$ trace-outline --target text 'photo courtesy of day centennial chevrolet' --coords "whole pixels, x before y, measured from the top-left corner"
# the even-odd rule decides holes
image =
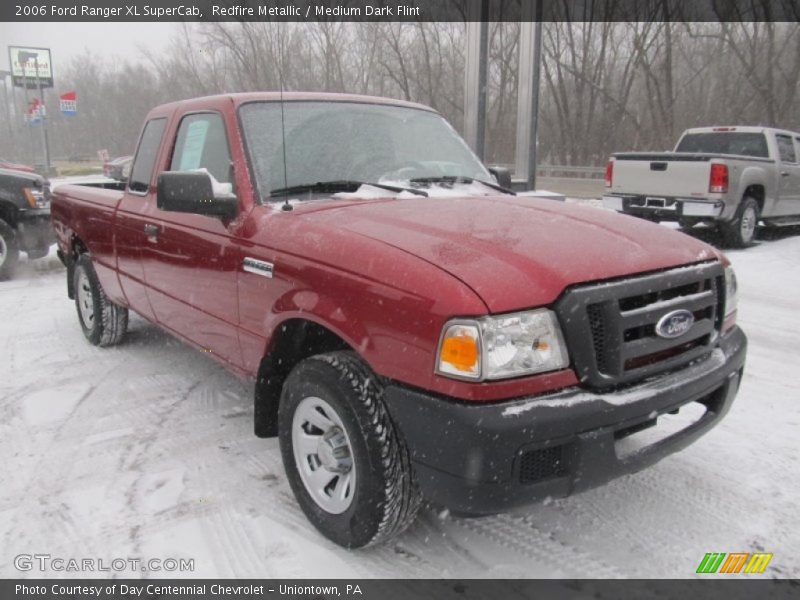
[[[158,106],[145,117],[128,182],[110,190],[63,184],[53,193],[52,216],[61,259],[67,267],[66,290],[88,343],[109,347],[124,339],[130,310],[218,360],[235,373],[255,380],[254,427],[256,436],[279,436],[283,463],[296,500],[320,533],[349,549],[384,542],[411,524],[423,499],[462,515],[487,515],[550,497],[563,497],[645,468],[691,443],[719,422],[736,397],[745,362],[746,338],[737,325],[737,280],[727,258],[709,245],[674,230],[610,211],[516,194],[506,188],[503,173],[483,165],[443,117],[427,106],[375,97],[311,93],[247,93],[206,97]],[[661,432],[662,416],[686,410],[699,416],[684,427],[632,448],[639,431]]]

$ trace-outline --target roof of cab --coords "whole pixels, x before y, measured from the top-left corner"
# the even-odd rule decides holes
[[[244,92],[206,96],[178,101],[160,105],[150,111],[148,118],[167,116],[177,111],[183,111],[207,108],[209,104],[228,99],[232,102],[235,108],[250,102],[275,102],[283,100],[285,102],[310,101],[333,102],[344,102],[398,106],[436,112],[431,108],[421,104],[395,99],[373,96],[350,94],[310,92],[259,92]]]

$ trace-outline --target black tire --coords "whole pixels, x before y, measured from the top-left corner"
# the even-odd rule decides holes
[[[354,352],[338,351],[311,357],[302,361],[292,371],[285,382],[279,408],[279,437],[283,461],[289,482],[302,509],[311,523],[327,538],[346,548],[356,548],[384,542],[406,529],[414,520],[420,504],[420,495],[413,476],[409,453],[401,436],[391,420],[383,402],[383,386],[379,379]],[[333,408],[343,425],[349,441],[356,482],[349,507],[339,514],[333,514],[322,507],[310,494],[300,475],[293,447],[293,427],[295,414],[301,402],[309,398],[320,398]]]
[[[745,196],[742,200],[734,218],[730,223],[722,223],[720,228],[725,245],[732,248],[745,248],[750,246],[754,243],[756,229],[760,214],[758,202],[754,198]]]
[[[19,257],[19,249],[16,237],[16,233],[6,221],[0,219],[0,282],[9,279],[13,276]]]
[[[92,344],[98,346],[111,346],[120,343],[126,333],[128,324],[128,309],[112,302],[106,295],[99,282],[90,257],[86,254],[81,254],[76,261],[73,273],[74,294],[79,323],[87,340]]]

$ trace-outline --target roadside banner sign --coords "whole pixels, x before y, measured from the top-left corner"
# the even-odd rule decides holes
[[[44,104],[37,98],[33,98],[30,103],[25,115],[25,120],[28,125],[36,125],[40,124],[46,115]]]
[[[9,62],[13,85],[17,87],[24,87],[28,89],[53,88],[53,76],[50,49],[46,48],[8,46]]]
[[[60,96],[60,111],[67,116],[75,116],[77,113],[77,95],[75,91],[71,91],[65,93]]]

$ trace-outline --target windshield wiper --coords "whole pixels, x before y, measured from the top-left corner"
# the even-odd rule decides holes
[[[409,179],[411,183],[427,184],[440,183],[448,183],[452,184],[457,183],[479,183],[496,190],[512,195],[517,195],[514,191],[506,188],[495,183],[466,176],[432,176],[430,177],[421,177]]]
[[[299,194],[309,192],[331,193],[342,192],[355,192],[361,185],[366,185],[375,187],[396,193],[400,193],[404,191],[421,196],[428,197],[428,193],[422,190],[379,183],[369,182],[365,182],[354,180],[335,180],[329,181],[304,184],[275,189],[269,192],[270,197],[276,197],[294,194]]]

